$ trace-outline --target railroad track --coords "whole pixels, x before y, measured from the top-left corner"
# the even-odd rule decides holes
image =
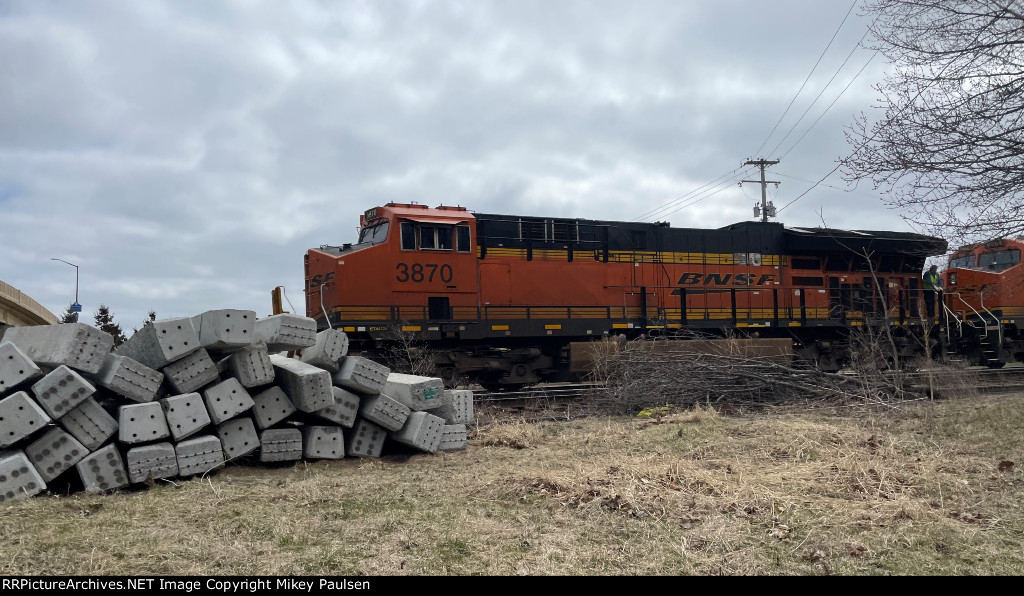
[[[533,386],[522,390],[503,392],[491,392],[484,390],[474,391],[474,400],[499,404],[523,401],[577,399],[585,396],[592,391],[603,388],[605,383],[552,383]]]
[[[1024,391],[1024,365],[1015,362],[1001,369],[992,369],[984,367],[972,367],[962,371],[951,371],[947,369],[923,370],[906,373],[906,386],[923,392],[933,385],[937,394],[950,393],[970,387],[981,393],[1002,393]],[[474,391],[474,399],[478,402],[513,408],[529,405],[546,404],[553,405],[563,401],[579,400],[605,387],[604,383],[595,383],[560,383],[542,384],[520,390],[504,392]]]
[[[932,371],[926,370],[916,371],[907,375],[911,387],[926,390],[929,386],[929,375],[931,375],[931,383],[939,394],[959,389],[972,387],[980,393],[1002,393],[1024,391],[1024,367],[1018,363],[999,369],[991,369],[983,367],[972,367],[962,371],[952,371],[940,369]]]

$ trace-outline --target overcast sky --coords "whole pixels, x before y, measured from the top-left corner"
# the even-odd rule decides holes
[[[752,218],[760,187],[736,182],[759,177],[742,163],[751,158],[782,159],[767,175],[783,184],[768,189],[783,224],[842,228],[911,230],[866,183],[847,193],[838,172],[809,192],[849,151],[843,132],[857,112],[873,112],[878,96],[873,89],[887,66],[858,44],[869,22],[854,9],[849,1],[659,0],[276,1],[0,1],[0,279],[30,295],[59,316],[75,296],[75,269],[52,258],[79,265],[84,322],[104,303],[129,334],[153,309],[161,319],[221,308],[249,309],[268,316],[271,288],[282,284],[301,315],[304,309],[302,259],[307,248],[355,241],[359,213],[390,201],[461,205],[478,212],[620,220],[670,221],[676,227],[717,227]]]

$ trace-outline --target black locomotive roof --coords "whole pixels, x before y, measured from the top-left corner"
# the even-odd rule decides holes
[[[792,227],[784,231],[786,250],[793,254],[840,250],[848,250],[861,254],[865,252],[896,253],[924,257],[944,254],[949,246],[944,239],[915,233],[905,232],[865,230],[849,230],[829,228],[814,228]]]
[[[528,222],[547,222],[578,227],[580,239],[596,239],[604,235],[596,232],[601,229],[609,229],[608,241],[617,248],[629,248],[628,244],[616,239],[620,236],[624,237],[632,231],[653,233],[659,239],[651,238],[650,247],[668,250],[742,251],[788,254],[818,254],[831,252],[884,253],[923,257],[945,254],[948,242],[940,238],[907,232],[795,227],[786,228],[783,224],[775,222],[744,221],[714,229],[694,228],[673,228],[667,223],[626,222],[575,218],[548,218],[477,213],[475,217],[485,236],[502,236],[502,240],[511,240],[517,233],[509,227]],[[592,237],[588,238],[585,230],[591,230]]]

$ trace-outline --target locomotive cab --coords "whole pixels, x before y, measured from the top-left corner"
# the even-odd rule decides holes
[[[947,269],[944,273],[945,283],[944,301],[948,309],[974,333],[985,337],[982,343],[989,344],[993,362],[1013,359],[1024,362],[1024,269],[1021,265],[1021,254],[1024,244],[1020,239],[998,239],[961,247],[950,256]]]
[[[947,269],[944,273],[946,290],[958,297],[950,307],[967,305],[976,309],[1004,308],[1019,304],[1024,296],[1024,270],[1021,266],[1021,250],[1024,246],[1020,240],[1000,239],[959,248],[950,256]]]
[[[473,215],[461,207],[428,208],[422,205],[390,203],[382,207],[371,208],[360,216],[360,229],[357,243],[337,246],[325,245],[306,253],[306,315],[317,319],[321,328],[347,321],[367,322],[371,324],[343,328],[350,333],[385,331],[388,323],[407,321],[450,321],[461,315],[460,307],[476,307],[476,273],[472,242],[475,224]],[[433,330],[440,334],[445,331],[439,328]]]

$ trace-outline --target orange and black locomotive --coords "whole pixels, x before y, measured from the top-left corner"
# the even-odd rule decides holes
[[[852,327],[879,324],[891,325],[902,347],[910,353],[920,346],[912,331],[920,315],[921,271],[927,257],[945,253],[945,240],[913,233],[788,227],[772,222],[743,222],[717,229],[674,228],[666,224],[472,213],[464,208],[390,203],[362,214],[358,242],[310,249],[305,256],[306,315],[349,333],[352,349],[374,354],[401,332],[436,351],[440,363],[486,386],[517,386],[569,377],[573,346],[612,334],[633,338],[676,335],[681,332],[790,339],[796,356],[837,371],[848,356],[845,339]]]

